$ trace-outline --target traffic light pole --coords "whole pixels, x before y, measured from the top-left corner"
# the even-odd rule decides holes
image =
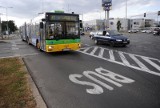
[[[104,30],[106,30],[106,9],[105,11],[105,17],[104,26]]]
[[[0,36],[3,40],[2,30],[1,21],[1,16],[0,18]]]
[[[106,31],[108,27],[109,29],[109,11],[107,11],[107,26]]]
[[[104,30],[108,30],[106,29],[109,28],[109,11],[106,11],[105,9],[105,19],[104,24],[105,22],[104,26],[105,26]],[[106,16],[107,14],[107,18]]]

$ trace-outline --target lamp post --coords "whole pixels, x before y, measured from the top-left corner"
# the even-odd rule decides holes
[[[2,38],[3,40],[2,31],[1,20],[1,16],[2,14],[0,12],[0,35]]]
[[[126,19],[125,23],[126,22],[125,24],[126,28],[125,26],[127,32],[128,23],[127,18],[127,0],[126,1],[126,10],[125,8],[126,14],[126,18],[124,19]]]
[[[2,13],[0,13],[0,35],[2,38],[3,40],[2,28],[2,22],[1,15],[5,15]]]
[[[14,8],[12,7],[8,7],[0,6],[0,8],[5,8],[6,9],[6,13],[7,25],[7,33],[9,36],[9,32],[8,21],[8,8]]]

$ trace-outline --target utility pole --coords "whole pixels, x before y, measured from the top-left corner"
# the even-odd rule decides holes
[[[127,30],[128,25],[127,14],[127,0],[126,1],[126,15],[125,19],[126,19],[125,24],[126,32]]]
[[[3,40],[2,31],[1,20],[1,16],[0,18],[0,38],[1,36]]]
[[[107,10],[107,26],[109,29],[109,10]],[[106,29],[107,31],[107,28]]]
[[[106,22],[107,22],[106,19],[106,9],[105,12],[105,16],[104,27],[105,25],[104,30],[106,30],[106,25],[107,27]]]

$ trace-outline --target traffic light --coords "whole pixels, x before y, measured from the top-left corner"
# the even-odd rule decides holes
[[[160,11],[158,11],[158,17],[160,15]]]
[[[144,17],[146,17],[146,13],[144,13]]]
[[[81,19],[80,22],[80,28],[83,28],[83,24]]]

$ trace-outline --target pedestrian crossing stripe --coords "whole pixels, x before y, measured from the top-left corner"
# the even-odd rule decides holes
[[[125,66],[138,70],[152,74],[158,76],[160,76],[160,61],[159,59],[147,57],[139,55],[128,53],[120,51],[114,50],[109,49],[96,46],[93,46],[89,47],[81,48],[78,52],[98,58],[114,63]],[[131,64],[126,56],[126,55],[136,63],[135,65]],[[115,54],[114,53],[118,54],[119,57],[121,61],[117,61],[116,58]],[[104,52],[107,52],[109,56],[108,58],[104,56]],[[148,68],[146,65],[145,65],[146,63],[150,65]],[[156,61],[157,61],[157,63],[153,62]],[[94,54],[97,53],[99,54]],[[141,58],[142,60],[139,59]],[[152,68],[149,67],[151,66]]]

